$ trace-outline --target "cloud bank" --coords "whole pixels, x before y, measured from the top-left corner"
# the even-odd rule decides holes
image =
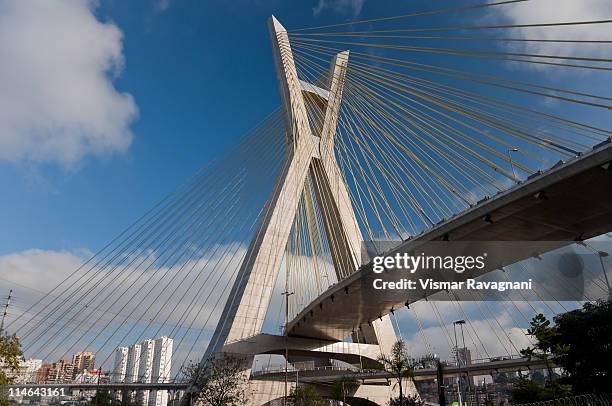
[[[315,7],[313,7],[313,15],[316,16],[320,15],[325,9],[330,9],[339,14],[349,14],[353,18],[357,17],[361,12],[364,4],[366,0],[319,0]]]
[[[580,1],[568,0],[541,0],[537,1],[521,3],[498,7],[488,16],[501,23],[516,24],[552,23],[605,20],[612,18],[612,3],[608,0],[584,0]],[[529,27],[513,29],[507,35],[515,38],[552,40],[565,39],[584,41],[609,39],[610,30],[608,24],[538,27]],[[525,42],[519,45],[515,44],[509,45],[513,50],[529,53],[548,55],[607,57],[612,55],[609,47],[598,44],[574,43]],[[528,65],[532,67],[543,68],[542,66]]]
[[[120,73],[124,63],[121,31],[113,23],[101,23],[94,15],[95,2],[84,0],[59,0],[52,2],[44,0],[3,0],[0,4],[0,53],[2,60],[0,67],[0,155],[0,161],[18,162],[57,163],[67,166],[74,165],[88,155],[100,156],[126,151],[134,138],[129,125],[137,117],[137,106],[130,94],[120,92],[113,86],[113,79]]]
[[[111,267],[100,266],[89,274],[87,265],[66,280],[92,253],[87,250],[75,251],[61,251],[33,249],[0,255],[0,286],[12,287],[14,300],[7,318],[8,330],[21,336],[34,328],[35,332],[21,341],[27,355],[53,360],[86,348],[99,352],[101,363],[118,345],[129,345],[143,339],[166,334],[175,339],[175,359],[181,363],[180,356],[187,357],[192,344],[201,350],[190,355],[200,357],[219,318],[231,285],[233,271],[238,268],[247,249],[239,244],[212,246],[206,252],[190,251],[179,262],[162,264],[164,258],[151,251],[143,251],[118,258]],[[61,287],[39,302],[43,295],[61,283]],[[25,311],[37,302],[33,310]]]

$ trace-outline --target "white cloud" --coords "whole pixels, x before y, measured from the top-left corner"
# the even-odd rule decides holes
[[[488,16],[499,22],[511,24],[524,24],[570,22],[602,20],[612,18],[612,3],[608,0],[540,0],[497,7]],[[610,24],[598,24],[596,25],[560,26],[546,27],[528,27],[508,30],[504,36],[527,39],[544,39],[599,40],[610,39]],[[525,42],[524,43],[508,45],[512,50],[529,53],[551,55],[605,57],[612,56],[612,51],[610,47],[599,44]],[[536,65],[526,64],[526,66],[543,68],[543,65]]]
[[[56,162],[67,166],[73,165],[87,155],[102,155],[126,151],[132,141],[133,135],[129,127],[137,115],[137,107],[131,95],[116,90],[111,79],[121,71],[124,61],[122,51],[122,33],[115,24],[99,22],[94,15],[95,2],[86,0],[59,0],[51,2],[44,0],[1,0],[0,5],[0,90],[0,161]]]
[[[84,250],[74,252],[33,249],[0,255],[0,286],[13,289],[14,301],[8,319],[8,330],[20,335],[34,327],[36,333],[22,342],[28,355],[55,359],[84,347],[98,334],[103,333],[90,348],[99,352],[102,363],[117,345],[126,345],[163,334],[171,334],[177,348],[184,336],[182,346],[175,349],[175,360],[180,363],[188,354],[193,341],[198,339],[190,358],[201,356],[213,331],[231,287],[232,278],[246,252],[246,247],[236,244],[209,246],[206,252],[188,250],[176,263],[152,251],[143,251],[124,256],[127,260],[119,264],[120,258],[113,262],[118,268],[98,266],[92,279],[87,266],[62,283],[61,287],[26,313],[22,313],[72,273],[91,256],[91,252]],[[71,339],[54,338],[42,349],[38,348],[59,329],[72,332]],[[32,339],[42,333],[42,339],[33,343]],[[57,345],[51,357],[47,352]],[[48,314],[59,303],[59,310]],[[104,338],[111,335],[109,341],[103,345]],[[59,296],[65,300],[53,300]]]
[[[35,249],[31,249],[23,251],[0,256],[0,275],[3,285],[14,283],[19,284],[13,289],[18,292],[18,296],[24,299],[30,295],[39,296],[39,292],[45,292],[49,290],[75,270],[83,261],[87,253],[86,251],[78,252],[59,251]],[[23,293],[20,289],[26,289]]]
[[[47,307],[54,298],[86,272],[88,266],[63,283],[59,289],[25,315],[20,314],[68,276],[92,255],[87,249],[75,252],[31,249],[0,256],[0,286],[13,287],[16,300],[8,319],[10,331],[22,334],[34,326],[29,320],[39,311],[43,312],[33,320],[38,325],[35,336],[44,331],[43,338],[32,346],[30,337],[22,341],[28,355],[54,359],[83,348],[100,331],[103,337],[117,331],[104,346],[100,339],[87,349],[99,351],[99,361],[103,362],[117,345],[127,345],[153,336],[161,328],[159,334],[170,334],[175,340],[175,353],[173,360],[178,365],[185,359],[197,360],[203,353],[221,314],[234,277],[246,253],[246,246],[235,243],[208,247],[205,252],[190,249],[177,263],[154,251],[142,251],[125,256],[126,260],[115,270],[97,268],[96,277],[78,288],[72,288],[62,296],[69,299],[55,313],[48,314],[58,301]],[[284,288],[285,268],[282,264],[269,309],[266,331],[279,335],[279,325],[285,323],[278,311],[284,307],[280,293]],[[39,353],[35,353],[44,341],[60,329],[71,332],[71,339],[58,338]],[[319,258],[319,266],[332,267],[325,258]],[[47,353],[56,343],[59,347],[50,358]],[[310,261],[304,257],[295,261]],[[176,325],[181,325],[181,329],[173,330]],[[289,286],[293,290],[298,290],[296,286]],[[190,346],[197,340],[192,351]],[[292,309],[300,304],[293,303]],[[74,286],[79,286],[83,279]]]
[[[162,12],[166,10],[170,7],[170,0],[156,0],[154,6],[155,10],[159,12]]]
[[[513,306],[506,302],[462,302],[460,309],[456,303],[446,301],[420,301],[410,305],[410,309],[403,308],[395,313],[402,333],[408,344],[411,354],[416,357],[432,352],[436,353],[443,359],[452,359],[451,349],[455,344],[454,340],[453,321],[459,319],[465,319],[469,322],[464,326],[465,340],[466,346],[471,350],[473,358],[481,358],[512,355],[517,355],[519,351],[533,344],[531,337],[526,334],[526,327],[530,319],[538,312],[542,312],[550,318],[551,314],[546,308],[544,302],[514,302]],[[421,332],[415,317],[415,313],[424,327]],[[458,330],[459,345],[463,344],[462,339]]]
[[[364,4],[366,0],[319,0],[317,4],[313,9],[313,15],[317,16],[326,9],[330,9],[337,13],[345,14],[349,14],[353,18],[357,17],[361,12]]]
[[[87,296],[87,302],[78,305],[92,305],[99,302],[98,310],[107,307],[111,317],[119,313],[124,304],[128,303],[124,315],[134,310],[134,314],[141,314],[148,303],[169,301],[168,308],[152,307],[153,313],[160,308],[159,320],[167,318],[172,322],[177,322],[182,314],[190,309],[189,305],[197,289],[206,281],[205,288],[201,293],[207,293],[214,298],[220,295],[220,290],[231,281],[231,273],[237,270],[246,252],[245,247],[237,244],[212,246],[206,253],[195,251],[184,251],[169,261],[167,255],[159,256],[153,251],[143,251],[116,257],[111,263],[105,261],[97,265],[94,272],[89,272],[90,267],[99,261],[99,257],[86,265],[67,280],[64,280],[92,256],[89,250],[81,250],[76,252],[33,249],[7,254],[0,257],[0,277],[3,284],[14,285],[23,304],[31,304],[60,283],[61,287],[50,296],[65,290],[71,292],[68,306],[73,306],[77,301],[78,296],[90,288],[93,293]],[[218,313],[221,306],[213,307],[214,301],[209,300],[202,314]],[[207,298],[198,296],[190,313],[194,316],[201,303],[198,299]],[[96,299],[93,295],[100,290],[105,294]],[[172,291],[179,288],[183,295],[178,296]],[[155,284],[157,288],[153,293],[147,293]],[[177,306],[173,313],[169,312],[170,306]],[[218,288],[214,292],[209,288],[216,284]],[[196,326],[201,328],[201,320],[197,320]],[[82,288],[69,287],[74,283]],[[125,317],[119,316],[116,320],[122,321]]]
[[[161,267],[156,265],[165,259],[151,251],[128,256],[128,260],[135,260],[131,267],[136,272],[124,281],[125,264],[102,283],[90,282],[86,288],[78,290],[81,294],[91,286],[96,291],[104,287],[105,294],[100,298],[88,293],[85,304],[75,293],[64,307],[65,311],[56,323],[57,314],[40,319],[41,326],[52,333],[77,311],[84,313],[66,326],[66,331],[74,331],[70,349],[62,345],[55,353],[57,358],[66,350],[72,351],[83,346],[109,322],[108,332],[114,332],[120,322],[127,321],[104,347],[97,341],[91,349],[100,350],[100,361],[104,360],[117,345],[126,345],[152,336],[165,323],[159,334],[169,334],[177,324],[182,324],[182,328],[172,333],[177,348],[181,337],[185,336],[185,341],[177,349],[174,359],[178,366],[185,358],[196,360],[203,353],[224,304],[232,278],[246,252],[246,247],[239,245],[221,245],[211,247],[205,252],[194,251],[194,258],[184,258],[171,270],[168,263]],[[435,312],[431,302],[420,301],[395,313],[413,356],[420,356],[432,350],[445,359],[450,357],[450,348],[447,333],[453,334],[452,321],[462,317],[471,321],[465,328],[466,343],[476,357],[486,356],[483,346],[490,357],[514,353],[530,344],[524,330],[527,320],[521,317],[531,318],[535,312],[530,306],[536,306],[536,312],[548,313],[544,303],[515,302],[520,311],[509,304],[463,302],[460,309],[455,302],[435,302]],[[91,252],[84,250],[75,252],[31,249],[0,256],[0,286],[14,289],[15,306],[9,315],[9,331],[16,331],[31,315],[25,315],[21,321],[14,318],[69,275],[91,256]],[[284,289],[284,267],[281,267],[266,321],[266,332],[280,334],[279,325],[284,324],[280,291]],[[415,310],[424,328],[422,334],[418,329],[414,314]],[[197,342],[192,352],[191,346],[197,336]],[[99,271],[101,277],[111,270]],[[441,327],[438,313],[447,332]],[[157,283],[153,293],[147,292]],[[61,286],[67,287],[75,278]],[[148,318],[155,316],[150,326]],[[137,322],[146,313],[145,319]],[[143,291],[136,293],[142,285]],[[151,302],[156,303],[147,310]],[[77,336],[86,333],[82,339]],[[88,309],[81,308],[86,304]]]
[[[464,331],[466,347],[471,351],[473,359],[511,355],[518,355],[518,351],[527,347],[533,344],[527,335],[525,330],[517,327],[508,327],[501,331],[492,329],[491,324],[495,322],[492,320],[476,320],[471,323],[470,331],[468,335],[467,327]],[[423,330],[423,335],[427,338],[429,346],[443,359],[452,359],[448,340],[445,331],[439,326],[431,326]],[[429,348],[423,340],[421,334],[417,333],[407,338],[407,343],[411,353],[418,357],[429,352]],[[458,337],[460,348],[462,345],[462,339],[460,335]],[[455,345],[453,336],[451,336],[451,346]],[[452,325],[449,331],[453,335]]]

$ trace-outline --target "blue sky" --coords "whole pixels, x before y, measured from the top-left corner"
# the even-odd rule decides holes
[[[319,0],[292,2],[239,0],[228,2],[207,2],[184,0],[140,0],[136,1],[102,0],[97,7],[89,7],[99,22],[115,27],[120,33],[117,66],[107,72],[109,84],[115,87],[117,92],[131,95],[135,112],[123,122],[122,129],[130,133],[131,142],[114,148],[95,148],[68,162],[44,152],[0,158],[0,182],[3,192],[0,196],[0,255],[32,248],[58,250],[97,249],[185,178],[221,152],[230,148],[234,140],[279,105],[266,24],[267,17],[274,12],[287,27],[303,27],[349,20],[384,16],[431,8],[427,1],[404,2],[351,0]],[[418,24],[435,25],[442,21],[427,17],[418,19]],[[466,23],[456,17],[441,23]],[[481,14],[471,13],[470,21],[479,21]],[[27,148],[37,149],[35,143]]]
[[[0,181],[3,191],[0,198],[0,254],[34,248],[57,250],[94,249],[101,246],[187,177],[231,145],[236,138],[254,125],[279,104],[266,23],[267,16],[275,12],[288,27],[310,26],[386,13],[393,14],[407,7],[400,5],[392,7],[375,2],[365,3],[360,10],[361,1],[341,1],[320,7],[318,0],[301,2],[253,1],[209,2],[178,0],[160,3],[152,0],[129,1],[107,0],[101,2],[95,13],[99,21],[114,24],[122,33],[123,66],[112,81],[117,91],[131,94],[139,114],[129,125],[134,140],[124,151],[86,155],[77,161],[69,163],[37,159],[0,160]]]

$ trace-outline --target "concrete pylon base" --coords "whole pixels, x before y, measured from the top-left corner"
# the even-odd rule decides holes
[[[249,389],[251,396],[249,406],[278,406],[283,404],[284,390],[284,382],[274,381],[249,381]],[[372,384],[361,384],[349,397],[364,399],[379,405],[388,405],[390,399],[399,396],[399,388],[395,381],[389,382],[382,381]],[[404,395],[413,395],[418,393],[414,384],[411,380],[405,379],[403,385]],[[315,388],[320,395],[325,398],[330,398],[332,394],[330,385],[319,385],[313,384]],[[288,393],[290,394],[295,388],[295,382],[288,382]]]
[[[249,406],[254,406],[278,404],[282,404],[282,399],[284,398],[285,388],[285,383],[277,381],[255,381],[251,380],[249,383],[249,391],[251,395]],[[295,382],[288,382],[288,388],[287,390],[289,394],[295,389]],[[279,401],[281,402],[275,402],[275,400]]]

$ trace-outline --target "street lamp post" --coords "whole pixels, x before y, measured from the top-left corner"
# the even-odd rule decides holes
[[[463,393],[461,382],[461,363],[459,355],[459,351],[456,327],[459,323],[462,329],[463,324],[465,324],[465,320],[458,320],[453,322],[454,333],[455,343],[455,350],[456,350],[455,354],[458,367],[459,370],[457,379],[458,391],[459,402],[460,406],[464,406],[463,404],[463,400],[462,391]],[[465,349],[465,342],[464,347]],[[462,332],[463,335],[463,329]]]
[[[461,331],[462,341],[463,345],[464,353],[466,368],[466,374],[468,389],[468,393],[471,393],[472,387],[471,380],[469,372],[467,365],[467,356],[464,332],[463,325],[466,323],[465,320],[460,320],[456,323],[460,325]],[[474,392],[475,397],[478,404],[477,394]]]
[[[518,183],[518,181],[514,165],[511,154],[511,152],[517,152],[519,151],[518,148],[512,147],[514,148],[511,148],[507,149],[507,153],[511,167],[514,179],[514,181]]]
[[[287,331],[289,312],[288,308],[289,300],[289,296],[293,295],[296,292],[288,292],[287,290],[281,294],[285,297],[285,330],[284,334],[285,338],[285,376],[284,399],[284,405],[287,406],[288,388],[288,331]]]
[[[453,322],[454,333],[455,343],[455,356],[457,364],[459,368],[459,373],[456,380],[458,397],[460,406],[463,406],[461,391],[461,387],[460,376],[461,371],[459,358],[458,349],[457,335],[456,328],[456,322]]]

